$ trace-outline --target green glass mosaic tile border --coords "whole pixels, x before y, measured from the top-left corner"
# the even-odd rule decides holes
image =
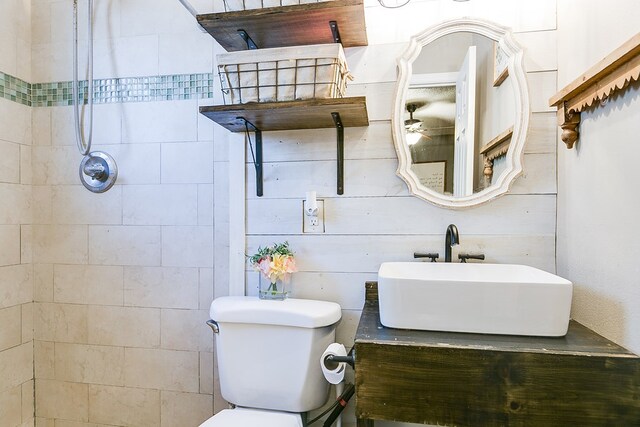
[[[0,97],[12,101],[17,102],[21,104],[31,106],[31,84],[25,81],[0,71]]]
[[[185,74],[122,78],[100,79],[94,80],[94,88],[93,99],[95,104],[134,102],[167,101],[213,98],[214,74],[210,73]],[[0,72],[0,97],[26,105],[35,107],[58,106],[68,106],[73,104],[72,85],[71,81],[32,84],[7,74]],[[88,85],[86,80],[79,82],[78,98],[86,104]]]

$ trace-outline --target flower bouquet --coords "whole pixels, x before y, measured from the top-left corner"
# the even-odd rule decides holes
[[[249,257],[249,261],[254,269],[260,273],[259,290],[259,297],[262,299],[284,299],[288,296],[284,285],[289,283],[291,274],[297,271],[293,252],[289,248],[288,242],[285,242],[265,247],[259,247],[256,253]]]

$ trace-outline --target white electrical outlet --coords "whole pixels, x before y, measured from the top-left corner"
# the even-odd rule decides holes
[[[325,233],[324,214],[324,200],[318,199],[317,202],[317,209],[318,207],[317,215],[307,215],[305,207],[305,202],[303,201],[303,207],[302,211],[303,219],[303,233]]]

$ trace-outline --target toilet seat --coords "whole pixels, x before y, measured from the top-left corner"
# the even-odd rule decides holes
[[[301,416],[299,414],[256,409],[240,408],[223,410],[199,426],[202,427],[254,427],[258,426],[263,427],[303,427]]]

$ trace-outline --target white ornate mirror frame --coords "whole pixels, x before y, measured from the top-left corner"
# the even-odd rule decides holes
[[[399,164],[396,172],[407,184],[412,194],[441,207],[457,209],[476,206],[506,193],[515,179],[521,174],[525,141],[528,128],[530,112],[528,87],[523,65],[523,50],[513,38],[509,29],[487,21],[468,18],[463,18],[440,23],[411,38],[408,48],[398,60],[399,75],[396,88],[394,109],[392,116],[392,125],[395,148],[399,159]],[[411,155],[409,147],[405,142],[404,115],[407,95],[412,74],[412,65],[424,46],[443,36],[458,32],[470,32],[485,36],[498,42],[501,49],[509,55],[508,74],[513,83],[512,85],[516,108],[514,127],[509,150],[506,154],[506,172],[502,173],[495,183],[481,191],[468,196],[456,197],[442,194],[421,185],[419,179],[411,169]]]

